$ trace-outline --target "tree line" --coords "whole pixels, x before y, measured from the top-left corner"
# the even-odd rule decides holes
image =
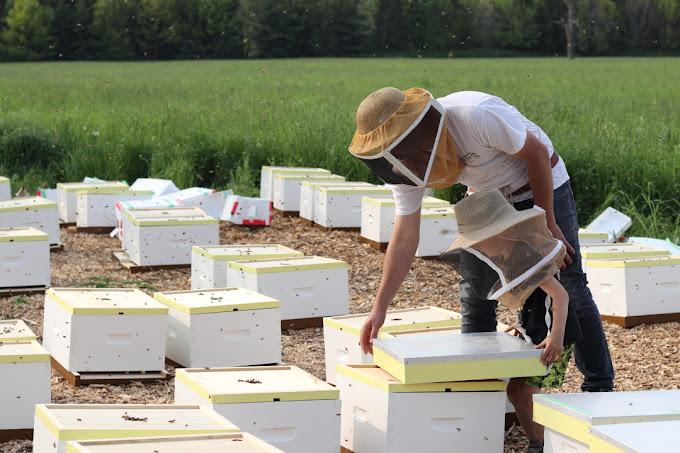
[[[145,60],[372,56],[457,56],[490,54],[591,55],[670,54],[680,52],[680,0],[265,0],[0,0],[0,61],[66,60]]]

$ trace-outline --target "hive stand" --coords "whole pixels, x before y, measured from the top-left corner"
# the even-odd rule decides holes
[[[160,270],[181,269],[190,269],[192,264],[182,264],[160,265],[139,265],[133,262],[125,251],[121,249],[112,249],[112,256],[119,261],[121,265],[132,273],[149,272]]]

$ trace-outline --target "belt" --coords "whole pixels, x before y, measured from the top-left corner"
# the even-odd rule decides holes
[[[509,195],[512,197],[514,197],[527,192],[531,190],[531,187],[529,182],[527,182],[527,183]],[[557,152],[553,152],[552,156],[550,158],[550,162],[551,168],[554,168],[559,161],[560,158]]]

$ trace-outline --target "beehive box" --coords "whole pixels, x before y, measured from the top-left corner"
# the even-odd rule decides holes
[[[665,250],[669,251],[671,255],[680,255],[680,246],[674,243],[668,238],[664,240],[655,238],[639,237],[629,237],[626,239],[626,243],[633,243],[646,246],[652,247],[658,249]]]
[[[174,200],[160,197],[162,198],[153,198],[149,200],[121,201],[116,202],[115,206],[116,218],[116,228],[117,226],[116,236],[122,240],[123,222],[123,212],[129,209],[156,208],[169,208],[184,207],[182,200]]]
[[[273,185],[273,194],[271,199],[273,203],[272,207],[289,215],[297,215],[300,210],[300,192],[301,182],[306,181],[317,182],[321,183],[328,182],[341,182],[345,181],[345,177],[333,174],[323,175],[302,173],[296,174],[274,174]]]
[[[191,250],[194,245],[219,245],[219,220],[209,216],[199,209],[200,208],[159,208],[133,209],[124,211],[122,247],[133,262],[139,265],[160,265],[191,264]]]
[[[458,236],[458,228],[453,206],[442,206],[438,207],[425,207],[421,208],[420,240],[414,256],[426,258],[435,258],[448,249]]]
[[[363,354],[359,345],[360,330],[370,313],[364,313],[323,318],[323,326],[325,353],[326,379],[329,383],[335,383],[336,365],[341,364],[373,364],[373,356]],[[426,329],[450,326],[459,326],[461,322],[461,314],[436,307],[419,307],[413,308],[387,311],[385,321],[379,333],[395,332],[405,330]]]
[[[8,178],[0,176],[0,200],[5,199],[10,199],[11,197],[11,186],[10,181]]]
[[[276,363],[281,361],[281,318],[279,301],[242,288],[222,288],[213,290],[203,290],[156,292],[154,298],[169,307],[169,312],[166,348],[166,357],[185,367],[243,366]]]
[[[40,404],[35,407],[35,426],[33,444],[33,453],[66,453],[66,442],[71,441],[124,438],[129,439],[156,436],[166,436],[196,434],[232,433],[239,432],[239,428],[209,408],[192,405],[157,404],[153,405],[126,404]]]
[[[278,244],[254,244],[250,245],[231,245],[197,246],[192,247],[191,276],[191,289],[223,288],[229,286],[227,279],[227,266],[230,261],[294,257],[303,255],[303,253]]]
[[[42,197],[22,197],[13,199],[0,201],[0,224],[4,228],[34,228],[49,235],[49,244],[61,244],[59,226],[59,219],[57,209],[57,203],[48,200]]]
[[[587,230],[602,232],[608,234],[608,242],[616,242],[619,237],[632,225],[632,219],[624,214],[611,207],[607,207],[597,218],[586,227]]]
[[[43,344],[57,362],[70,372],[114,372],[163,370],[164,366],[168,308],[139,290],[130,288],[49,288],[45,294],[43,334]]]
[[[122,188],[127,189],[129,186],[125,183],[114,181],[109,182],[105,181],[99,182],[83,182],[57,183],[57,196],[58,212],[60,220],[66,223],[70,223],[75,224],[77,220],[77,192],[80,191],[97,187],[105,188]]]
[[[546,375],[549,371],[540,361],[541,349],[534,349],[534,345],[517,337],[500,332],[489,332],[460,335],[423,336],[404,338],[387,338],[373,340],[374,363],[406,384],[451,381],[494,379]]]
[[[219,219],[228,221],[238,225],[251,226],[267,226],[271,225],[273,213],[271,199],[252,198],[233,195],[227,198],[222,215]]]
[[[337,365],[338,388],[342,402],[341,433],[341,445],[344,451],[356,453],[368,453],[459,452],[480,452],[495,453],[503,451],[504,429],[505,381],[491,380],[421,384],[403,384],[385,371],[374,365]]]
[[[15,319],[13,320],[0,320],[0,342],[13,341],[34,341],[38,339],[31,329],[27,326],[23,320]]]
[[[383,196],[368,196],[362,197],[361,214],[361,224],[360,237],[363,242],[368,242],[373,246],[384,250],[391,237],[394,228],[396,216],[396,205],[393,195],[385,195]],[[439,199],[432,197],[423,197],[422,207],[433,207],[451,205],[448,201]]]
[[[588,281],[595,303],[604,319],[628,327],[644,323],[649,324],[654,322],[680,320],[680,256],[660,256],[658,257],[615,259],[588,260]]]
[[[304,256],[298,257],[228,262],[227,279],[230,285],[243,287],[281,301],[281,320],[291,320],[317,318],[347,314],[349,309],[347,262],[316,256]]]
[[[0,288],[8,288],[30,286],[45,286],[50,284],[50,250],[48,234],[44,233],[33,228],[2,228],[0,232]]]
[[[193,435],[128,439],[100,440],[91,441],[87,440],[78,442],[72,441],[67,442],[66,453],[148,453],[152,452],[173,453],[273,453],[283,453],[283,451],[248,433],[239,432],[228,434]]]
[[[669,251],[654,248],[632,243],[617,243],[613,244],[600,244],[581,246],[580,250],[582,258],[582,265],[583,271],[587,273],[588,265],[588,260],[599,259],[608,259],[615,258],[620,259],[642,257],[665,256],[671,255]]]
[[[0,393],[0,436],[4,435],[2,431],[33,429],[33,411],[36,404],[49,403],[51,398],[50,387],[51,374],[50,367],[50,354],[36,341],[11,341],[0,343],[0,385],[2,389]]]
[[[295,174],[331,175],[331,171],[321,168],[299,167],[269,166],[263,166],[261,169],[260,192],[260,198],[272,200],[273,198],[274,182],[274,174],[286,174],[290,175]]]
[[[223,211],[226,200],[229,196],[234,195],[232,190],[217,191],[212,189],[193,187],[176,192],[166,193],[163,197],[182,204],[187,207],[195,207],[200,209],[212,217],[219,218]]]
[[[595,231],[588,230],[581,228],[578,231],[579,244],[582,246],[584,245],[603,244],[609,243],[609,234]]]
[[[680,420],[648,422],[591,426],[592,442],[590,446],[589,453],[675,453],[678,449],[678,433],[680,429]]]
[[[353,228],[360,229],[361,225],[361,219],[362,199],[364,196],[387,195],[392,195],[392,190],[383,186],[362,187],[358,186],[338,187],[331,187],[319,186],[314,192],[314,205],[313,209],[314,215],[313,222],[321,226],[327,228]]]
[[[340,448],[340,403],[338,390],[297,367],[289,366],[195,369],[180,369],[176,371],[175,402],[182,404],[206,404],[244,430],[286,452],[315,453],[327,452],[337,453]]]
[[[117,201],[147,200],[151,199],[153,192],[149,191],[136,190],[134,191],[127,188],[109,187],[96,187],[81,190],[76,192],[76,226],[85,228],[98,227],[109,227],[114,228],[116,225],[116,211],[115,206]]]
[[[314,217],[314,192],[320,187],[349,187],[353,186],[370,187],[378,187],[375,185],[367,182],[351,181],[328,183],[320,183],[312,181],[302,181],[300,188],[299,216],[308,223],[313,223]]]
[[[593,426],[659,421],[680,420],[680,390],[658,390],[656,391],[639,391],[537,395],[533,396],[534,406],[534,421],[545,427],[545,453],[567,452],[572,453],[588,453],[593,442],[593,436],[588,429]]]
[[[137,178],[134,183],[130,186],[130,190],[151,190],[154,197],[160,197],[168,193],[178,192],[179,188],[170,180],[165,179],[147,178]]]

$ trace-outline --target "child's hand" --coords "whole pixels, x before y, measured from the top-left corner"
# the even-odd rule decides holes
[[[539,349],[544,348],[540,360],[545,366],[549,366],[560,359],[563,351],[563,335],[560,335],[553,332],[542,342],[534,348]]]
[[[511,333],[516,337],[520,335],[520,333],[516,328],[516,322],[514,323],[504,330],[505,333]],[[514,332],[511,331],[515,330],[514,331]]]

